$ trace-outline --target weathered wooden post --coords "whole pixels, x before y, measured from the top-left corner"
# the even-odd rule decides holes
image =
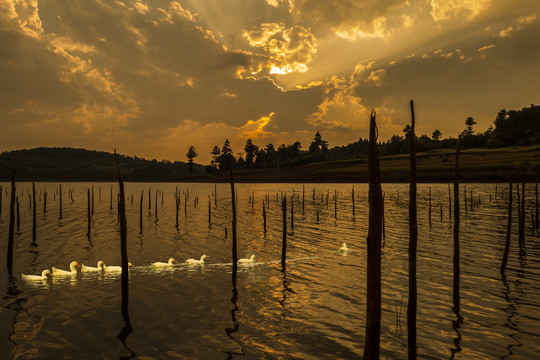
[[[231,182],[231,194],[232,216],[232,255],[233,277],[236,278],[238,257],[237,256],[237,238],[236,227],[237,223],[236,194],[234,185],[234,181],[233,172],[231,168],[230,172]]]
[[[214,184],[215,189],[214,192],[214,204],[216,208],[217,206],[217,184]]]
[[[431,187],[429,187],[429,196],[428,194],[429,200],[429,208],[428,212],[429,216],[428,215],[429,219],[428,219],[430,226],[431,224],[431,215],[432,211],[430,210],[432,210],[431,201]]]
[[[505,269],[507,264],[510,244],[511,237],[512,215],[512,196],[513,190],[512,181],[510,178],[509,187],[508,212],[507,227],[505,246],[503,254],[503,257],[500,269],[500,274],[504,276]]]
[[[16,207],[17,225],[17,232],[20,233],[20,206],[18,198],[18,196],[16,196]]]
[[[60,183],[59,186],[59,218],[62,219],[62,187]]]
[[[291,231],[294,231],[294,195],[295,194],[291,195]]]
[[[13,260],[14,236],[14,230],[15,222],[14,224],[15,210],[16,193],[15,174],[14,170],[11,180],[11,194],[10,209],[9,230],[8,237],[7,260],[7,265],[8,273],[11,277],[12,274]]]
[[[525,194],[525,175],[522,180],[522,185],[521,189],[522,193],[521,200],[521,212],[520,210],[521,215],[519,223],[519,240],[520,246],[524,246],[525,244],[525,217],[526,219],[525,204],[526,199]]]
[[[302,199],[302,215],[306,214],[305,213],[305,184],[303,184]],[[1,206],[1,201],[0,204]],[[1,190],[1,186],[0,188]]]
[[[459,156],[460,138],[458,138],[456,149],[454,172],[454,243],[453,266],[453,296],[454,312],[458,315],[460,308],[460,243],[459,239],[460,223],[459,177]]]
[[[319,211],[317,208],[316,213],[316,221],[318,225],[319,222]]]
[[[538,230],[540,225],[539,214],[539,205],[538,186],[538,180],[539,179],[535,178],[535,211],[536,209],[535,216],[535,226],[538,232]]]
[[[354,186],[353,184],[352,191],[352,197],[351,195],[352,199],[351,198],[352,202],[352,213],[354,219],[355,213],[355,205],[354,190]]]
[[[48,212],[47,211],[47,197],[48,193],[46,189],[45,189],[43,193],[44,205],[44,213]]]
[[[140,234],[143,234],[143,214],[142,216],[143,208],[143,202],[144,190],[142,190],[140,200],[140,209],[139,218],[140,230]]]
[[[158,203],[158,191],[156,188],[155,204],[155,217],[157,221],[158,218],[158,205],[157,207]]]
[[[87,192],[87,223],[88,221],[87,228],[87,237],[90,238],[91,232],[91,205],[90,190],[88,187]]]
[[[208,221],[210,225],[211,223],[211,198],[209,194],[208,196]]]
[[[464,191],[464,208],[466,213],[468,211],[467,208],[468,210],[467,205],[467,191],[466,186],[465,184]]]
[[[375,118],[375,113],[373,110],[370,117],[370,124],[368,156],[369,194],[369,227],[367,239],[367,285],[366,328],[364,354],[363,358],[366,360],[379,359],[380,351],[381,311],[381,273],[382,211],[382,191],[380,181],[379,154],[377,147],[377,128]]]
[[[32,244],[35,244],[37,237],[36,215],[36,199],[35,184],[33,181],[32,185],[33,213],[32,242]]]
[[[415,118],[413,101],[411,100],[410,104],[411,112],[411,126],[409,132],[410,181],[409,208],[409,246],[408,250],[409,260],[409,289],[407,313],[407,327],[408,339],[409,359],[412,358],[416,359],[416,335],[417,299],[417,240],[418,236],[417,221],[417,208],[416,204],[417,190],[416,169],[417,167],[415,149]],[[431,225],[431,188],[429,188],[429,222]]]
[[[334,211],[335,213],[335,218],[337,221],[337,189],[335,189],[334,199],[335,207]]]
[[[263,199],[263,206],[262,210],[263,216],[263,227],[264,233],[265,235],[267,231],[266,226],[266,215],[265,202]]]
[[[149,188],[148,193],[148,210],[149,210],[148,212],[150,216],[151,214],[151,188]]]
[[[176,227],[178,228],[179,225],[178,220],[179,215],[180,199],[180,193],[177,189],[176,191],[176,197],[175,201],[176,213]]]
[[[111,183],[110,192],[110,210],[114,209],[113,208],[113,186]]]
[[[283,224],[282,245],[282,270],[283,272],[286,268],[286,259],[287,239],[287,225],[286,212],[287,208],[286,203],[286,197],[285,195],[282,199],[282,204]]]

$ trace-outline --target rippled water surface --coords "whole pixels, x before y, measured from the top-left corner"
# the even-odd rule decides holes
[[[20,207],[20,230],[15,233],[14,280],[10,281],[5,268],[9,220],[9,184],[3,184],[0,224],[0,358],[111,359],[133,355],[142,359],[220,359],[235,358],[258,359],[323,359],[360,358],[363,353],[366,285],[367,184],[355,184],[355,217],[352,213],[352,184],[305,184],[305,204],[302,210],[302,184],[238,184],[238,253],[241,258],[256,254],[254,265],[240,266],[235,289],[231,280],[231,205],[229,184],[217,184],[217,207],[214,196],[214,184],[180,184],[181,199],[178,228],[175,224],[176,208],[174,196],[176,184],[126,183],[129,259],[134,265],[130,271],[129,312],[133,330],[123,344],[117,337],[122,328],[120,275],[89,272],[32,284],[21,280],[20,273],[35,274],[53,266],[66,270],[72,260],[94,266],[101,259],[108,265],[120,265],[120,250],[116,183],[63,183],[63,218],[59,218],[58,183],[37,183],[37,246],[32,246],[32,212],[29,201],[30,183],[17,183]],[[509,261],[505,279],[498,274],[506,232],[507,186],[499,185],[497,198],[494,184],[466,184],[480,204],[465,212],[462,204],[461,253],[461,322],[452,311],[453,221],[449,217],[447,184],[422,184],[418,186],[419,241],[418,264],[418,357],[428,359],[533,359],[540,354],[540,249],[538,236],[532,233],[530,214],[534,207],[534,188],[529,184],[527,191],[526,248],[519,252],[515,222]],[[382,293],[383,299],[381,343],[382,359],[406,359],[406,341],[408,214],[408,184],[385,184],[385,237],[383,245]],[[288,198],[288,240],[286,272],[281,269],[282,214],[279,197],[284,192]],[[87,188],[94,187],[94,207],[90,237],[87,237]],[[155,271],[149,264],[172,257],[180,262],[175,267]],[[184,260],[209,255],[204,266],[185,266]],[[267,234],[263,232],[262,202],[267,196],[270,200],[267,211]],[[144,192],[142,212],[143,230],[139,230],[140,194]],[[290,200],[294,193],[294,229],[291,229]],[[344,241],[352,251],[344,256],[338,251]],[[429,187],[432,199],[430,224],[428,200]],[[46,214],[43,192],[48,191]],[[333,200],[337,192],[337,211]],[[208,222],[209,203],[212,218]]]

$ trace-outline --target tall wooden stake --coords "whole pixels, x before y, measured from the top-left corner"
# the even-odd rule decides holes
[[[282,250],[282,271],[284,271],[286,267],[286,259],[287,239],[287,220],[286,216],[287,208],[286,202],[287,202],[286,196],[285,195],[282,199],[282,207],[283,219]]]
[[[143,214],[142,216],[143,208],[143,202],[144,190],[142,190],[140,200],[140,207],[139,220],[140,230],[140,234],[143,234]]]
[[[459,189],[459,156],[460,138],[458,138],[456,149],[454,173],[454,243],[453,266],[453,296],[454,312],[458,315],[460,308],[460,243],[459,239],[460,223],[460,212]]]
[[[62,187],[60,183],[59,186],[59,218],[62,219]]]
[[[504,275],[505,269],[507,264],[510,244],[511,237],[512,215],[512,195],[513,191],[512,184],[512,180],[510,180],[509,185],[508,213],[507,226],[506,239],[502,262],[501,264],[500,271],[501,275]]]
[[[263,206],[262,210],[263,214],[263,227],[264,233],[265,235],[267,231],[266,226],[266,215],[265,202],[263,199]]]
[[[33,216],[32,239],[32,244],[34,244],[36,243],[37,235],[36,216],[36,199],[35,184],[33,181],[32,186],[32,190],[33,212]]]
[[[237,223],[236,200],[236,194],[234,185],[234,181],[233,172],[231,168],[230,172],[231,182],[231,193],[232,215],[232,254],[233,278],[236,278],[237,268],[238,257],[237,256],[237,240],[236,227]]]
[[[87,228],[87,237],[90,238],[91,232],[91,205],[90,190],[88,187],[87,192],[87,223],[88,221]]]
[[[408,250],[409,260],[409,294],[407,312],[407,325],[409,357],[416,358],[416,327],[417,305],[417,240],[418,236],[417,221],[417,211],[416,202],[417,192],[416,169],[415,138],[415,119],[413,102],[412,99],[410,103],[411,113],[411,126],[409,132],[410,177],[409,212],[409,246]],[[430,187],[429,198],[429,221],[431,225],[431,189]]]
[[[380,355],[381,308],[381,268],[382,218],[382,191],[380,181],[379,155],[377,147],[377,129],[374,110],[370,117],[370,125],[368,155],[369,197],[369,227],[367,239],[367,285],[366,328],[364,354],[363,358],[366,360],[379,359]]]
[[[14,235],[15,217],[16,186],[15,181],[15,172],[14,170],[11,180],[11,194],[10,209],[9,230],[8,237],[7,260],[7,265],[8,273],[11,277],[12,273],[13,261]]]

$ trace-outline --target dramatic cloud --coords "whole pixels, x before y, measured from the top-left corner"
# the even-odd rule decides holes
[[[535,85],[540,78],[539,7],[537,0],[449,0],[386,0],[382,1],[288,0],[183,0],[173,1],[151,0],[0,0],[0,142],[5,150],[43,146],[72,146],[103,150],[117,149],[124,153],[158,159],[183,160],[188,146],[194,145],[200,155],[197,160],[208,163],[212,147],[230,139],[234,151],[241,151],[248,137],[260,145],[290,143],[299,140],[306,148],[317,130],[334,147],[366,136],[367,119],[372,108],[377,110],[381,139],[400,132],[408,120],[407,103],[411,97],[417,101],[419,131],[431,132],[435,127],[450,136],[462,129],[465,117],[474,116],[480,128],[487,128],[500,108],[521,108],[537,101]]]

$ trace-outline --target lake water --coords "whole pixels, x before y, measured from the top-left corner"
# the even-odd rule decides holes
[[[360,358],[363,353],[366,291],[367,184],[355,184],[355,217],[352,213],[351,184],[305,184],[305,208],[302,212],[302,184],[238,184],[238,253],[241,258],[256,254],[255,265],[239,266],[235,290],[231,278],[230,184],[217,184],[217,208],[213,199],[214,184],[178,184],[181,191],[190,190],[187,208],[181,195],[179,226],[175,227],[175,184],[126,183],[129,261],[131,261],[129,311],[133,330],[123,344],[117,337],[124,325],[121,313],[121,283],[119,274],[85,273],[32,284],[21,280],[20,273],[35,274],[53,266],[66,270],[72,260],[94,266],[101,259],[108,265],[120,265],[120,247],[116,205],[117,183],[63,183],[63,218],[59,219],[57,183],[37,183],[37,246],[32,246],[32,214],[28,196],[32,184],[18,183],[21,226],[15,237],[14,272],[16,280],[10,282],[5,268],[9,221],[9,197],[4,190],[0,225],[0,359],[113,359],[134,356],[140,359],[276,359],[339,359]],[[465,212],[462,204],[461,251],[461,322],[457,322],[452,307],[453,220],[448,217],[448,184],[422,184],[418,186],[418,358],[429,359],[537,359],[540,353],[540,239],[531,232],[530,210],[534,207],[534,188],[529,184],[527,191],[526,249],[518,252],[516,220],[506,276],[503,280],[498,273],[506,232],[507,186],[500,185],[495,199],[495,184],[466,184],[481,201],[479,206]],[[381,358],[402,359],[407,357],[406,310],[407,306],[408,184],[384,184],[386,225],[383,252]],[[285,191],[289,199],[294,190],[294,230],[288,213],[288,261],[285,273],[281,269],[282,213],[278,195]],[[91,235],[87,237],[87,187],[94,185],[94,207]],[[173,257],[180,263],[170,269],[154,270],[149,264]],[[262,199],[269,197],[267,233],[263,232]],[[185,266],[184,260],[208,255],[205,266]],[[139,200],[143,191],[143,234],[139,229]],[[48,193],[46,214],[38,194],[46,188]],[[344,257],[338,251],[344,241],[352,251]],[[428,188],[432,193],[432,220],[428,216]],[[155,204],[156,188],[164,193],[158,197],[156,219]],[[337,220],[332,196],[337,189]],[[208,199],[211,203],[212,221],[208,222]],[[111,184],[113,188],[113,210],[110,209]],[[73,189],[73,203],[67,194]],[[148,189],[152,196],[149,210]],[[254,194],[254,208],[249,202]]]

